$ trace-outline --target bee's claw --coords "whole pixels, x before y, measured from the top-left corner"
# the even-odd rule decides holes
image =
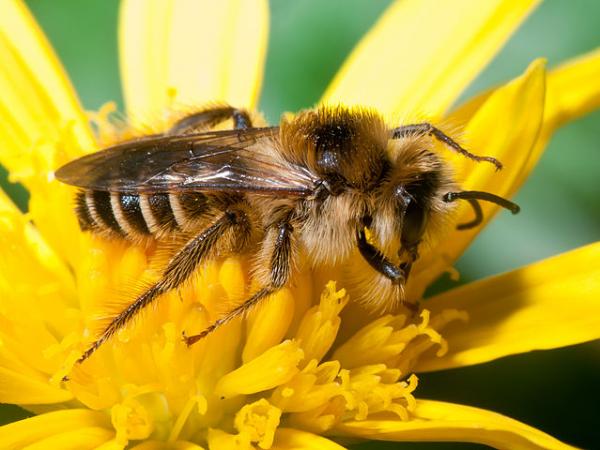
[[[408,302],[408,301],[403,303],[403,305],[406,309],[410,311],[412,319],[413,318],[415,318],[421,310],[421,306],[419,301],[414,302]]]
[[[188,335],[184,332],[186,331],[182,331],[182,339],[188,348],[189,347],[194,343],[196,342],[196,340],[194,336],[186,336]]]

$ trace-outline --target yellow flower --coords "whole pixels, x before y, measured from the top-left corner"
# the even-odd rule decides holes
[[[227,303],[239,302],[248,293],[250,281],[245,260],[235,257],[208,263],[187,287],[162,297],[157,306],[105,344],[93,357],[72,371],[69,383],[60,382],[97,328],[99,314],[106,314],[122,287],[156,278],[157,253],[152,249],[106,241],[80,232],[71,209],[73,191],[53,180],[52,173],[58,166],[115,139],[103,110],[94,117],[99,133],[95,135],[47,41],[21,2],[5,0],[0,18],[0,161],[31,193],[28,214],[22,214],[3,193],[0,199],[0,402],[20,405],[36,416],[0,427],[0,448],[197,449],[340,449],[347,438],[478,442],[502,448],[568,448],[556,439],[512,419],[485,410],[418,398],[416,373],[475,364],[512,354],[585,342],[600,337],[599,242],[512,272],[463,286],[426,300],[422,315],[413,321],[400,313],[367,320],[354,312],[342,285],[327,281],[331,273],[300,273],[292,283],[243,320],[234,320],[188,350],[181,340],[181,332],[201,331]],[[416,110],[435,121],[464,124],[464,138],[472,149],[482,149],[505,163],[502,173],[449,155],[464,187],[510,196],[527,177],[556,127],[600,105],[600,52],[594,52],[546,74],[544,62],[538,59],[519,77],[448,112],[449,107],[538,2],[460,0],[433,5],[433,0],[396,1],[357,47],[325,93],[323,101],[371,104],[393,119]],[[135,130],[179,107],[218,100],[253,108],[259,93],[267,38],[268,8],[265,0],[209,2],[150,2],[127,0],[121,8],[121,63],[128,116]],[[421,298],[425,288],[453,263],[476,235],[479,230],[454,233],[422,255],[407,291],[412,298]],[[498,209],[489,203],[483,210],[488,221]],[[419,31],[419,46],[405,45]],[[219,42],[220,51],[196,43]],[[469,219],[469,209],[462,209],[457,220]],[[202,54],[189,59],[189,44]]]

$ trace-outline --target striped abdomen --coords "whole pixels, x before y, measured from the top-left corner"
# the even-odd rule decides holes
[[[191,221],[195,221],[207,212],[208,207],[207,197],[200,193],[188,193],[170,194],[166,193],[144,194],[135,194],[113,193],[105,191],[82,191],[77,194],[76,201],[76,213],[78,217],[81,229],[96,232],[106,232],[131,239],[181,232]]]

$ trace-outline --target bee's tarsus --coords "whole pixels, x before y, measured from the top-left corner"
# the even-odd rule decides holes
[[[273,293],[278,289],[268,288],[263,288],[257,292],[247,300],[210,325],[197,335],[187,336],[184,335],[184,341],[188,347],[203,339],[213,332],[221,326],[235,318],[246,313],[255,306],[262,300]]]
[[[184,330],[182,333],[182,339],[186,345],[188,347],[189,347],[199,340],[206,336],[201,333],[202,334],[197,335],[189,336],[188,337]]]
[[[294,218],[292,211],[285,211],[280,211],[281,219],[275,222],[271,227],[273,233],[269,233],[269,237],[272,241],[272,248],[270,258],[269,286],[260,289],[249,298],[238,306],[224,315],[206,328],[199,334],[191,336],[184,336],[184,340],[189,347],[200,340],[204,338],[221,326],[239,316],[243,315],[267,297],[273,294],[286,284],[290,276],[292,259],[294,251],[292,247],[292,236],[294,229],[292,222]]]

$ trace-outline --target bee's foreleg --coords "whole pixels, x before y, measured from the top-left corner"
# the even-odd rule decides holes
[[[496,170],[502,169],[502,163],[495,158],[490,156],[479,156],[470,152],[461,146],[454,140],[439,129],[430,123],[426,122],[422,123],[401,126],[392,130],[391,132],[392,139],[397,139],[405,137],[416,136],[431,135],[454,151],[468,158],[478,162],[488,162],[496,166]]]
[[[360,230],[357,234],[357,243],[359,251],[367,263],[375,270],[383,275],[395,284],[404,284],[406,280],[407,275],[401,267],[394,264],[385,257],[382,252],[368,242],[364,230]]]
[[[243,129],[252,128],[252,121],[247,111],[227,105],[219,105],[196,112],[183,118],[178,121],[168,130],[167,134],[172,135],[176,135],[187,134],[196,132],[205,131],[229,119],[233,120],[234,129]]]
[[[258,259],[267,261],[268,267],[265,276],[267,280],[264,287],[260,289],[244,302],[218,319],[197,335],[189,336],[184,336],[184,340],[188,346],[204,338],[222,325],[239,316],[244,314],[258,304],[262,300],[281,289],[289,280],[295,253],[293,234],[292,212],[286,214],[279,220],[274,222],[267,227],[260,254]],[[260,268],[259,267],[258,275],[261,279]]]
[[[157,297],[182,285],[194,272],[200,263],[208,259],[223,253],[238,251],[246,245],[250,238],[252,225],[248,216],[243,210],[230,208],[211,225],[199,234],[191,239],[172,257],[159,280],[139,296],[127,308],[114,318],[102,334],[82,355],[77,362],[81,363],[90,357],[103,343],[124,326],[144,308],[154,301]]]
[[[413,262],[417,258],[416,251],[410,255],[410,261],[397,265],[391,261],[379,250],[368,242],[364,230],[360,230],[357,234],[357,244],[359,251],[364,259],[371,267],[391,281],[395,285],[402,287],[406,284]],[[403,302],[403,306],[410,310],[415,314],[419,310],[419,306],[418,302],[414,303],[408,302]]]

